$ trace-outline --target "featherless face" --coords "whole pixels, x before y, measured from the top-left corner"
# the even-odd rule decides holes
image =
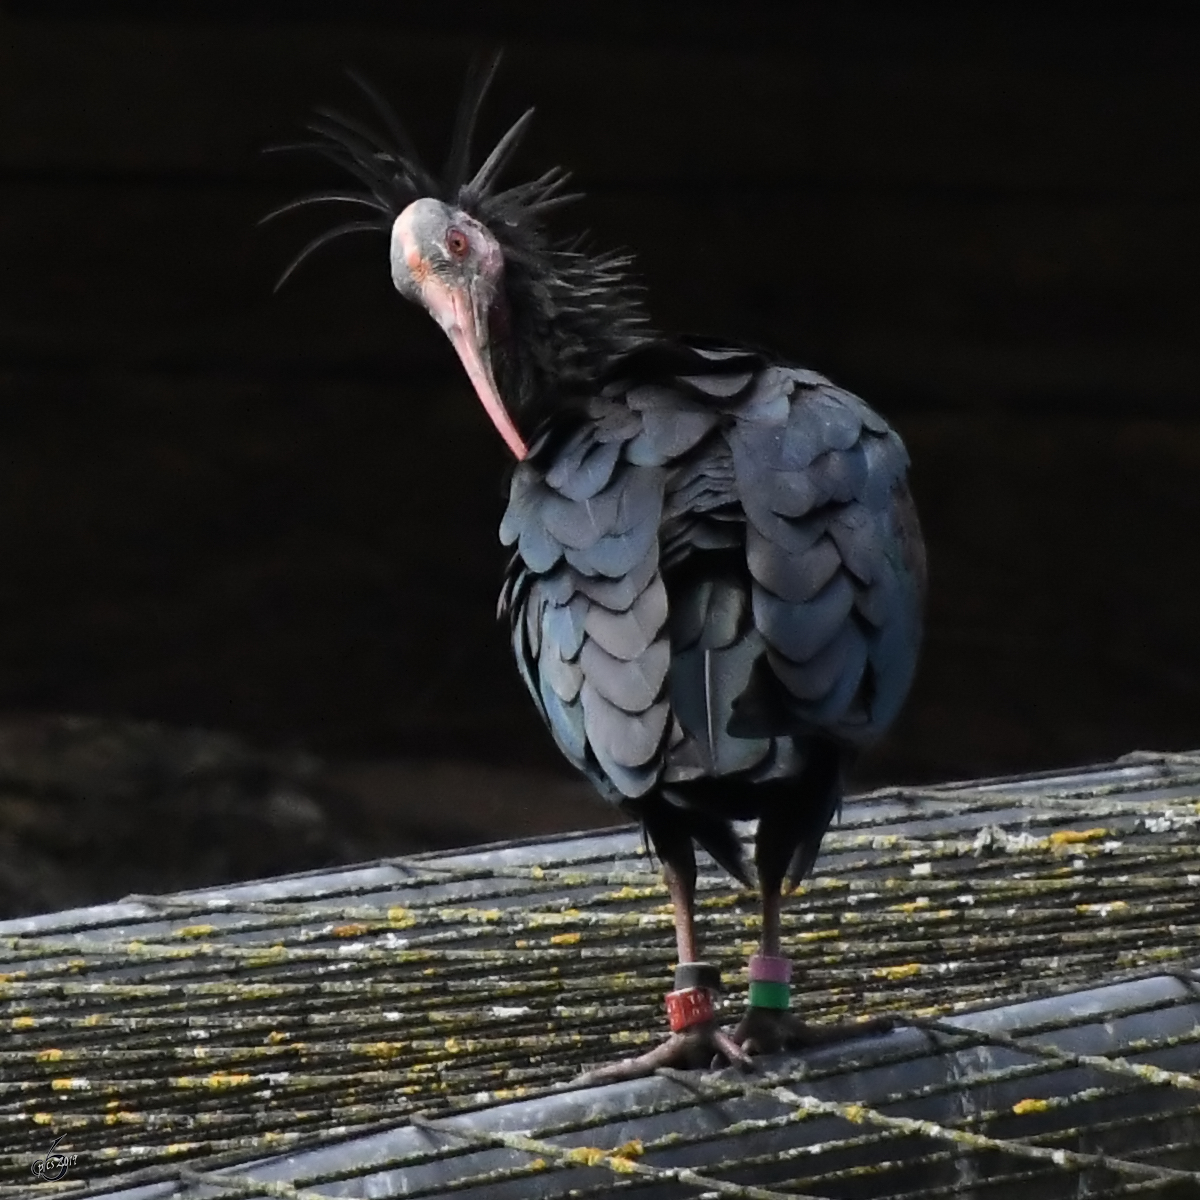
[[[285,270],[278,287],[314,252],[345,233],[375,231],[389,232],[391,275],[398,293],[424,308],[447,336],[489,417],[516,458],[526,457],[531,434],[556,405],[604,376],[613,363],[651,337],[637,291],[627,276],[629,260],[623,255],[591,255],[576,244],[552,242],[542,226],[548,212],[579,197],[563,191],[569,176],[557,167],[531,181],[498,191],[495,185],[530,123],[531,109],[510,128],[474,173],[470,174],[471,143],[478,111],[498,65],[498,55],[468,77],[445,173],[438,179],[423,166],[410,139],[391,109],[368,84],[353,76],[385,123],[387,134],[324,109],[308,127],[315,140],[277,149],[311,149],[342,168],[364,186],[363,191],[328,191],[300,198],[267,215],[264,221],[312,204],[341,204],[374,211],[374,216],[342,223],[309,242]]]
[[[466,213],[432,198],[422,198],[409,204],[394,221],[391,238],[391,266],[393,282],[400,294],[424,307],[449,338],[486,412],[517,459],[525,458],[529,450],[498,392],[491,360],[490,328],[502,312],[504,255],[499,244],[486,227]]]

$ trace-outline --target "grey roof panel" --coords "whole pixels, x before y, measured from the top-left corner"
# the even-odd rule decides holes
[[[793,1005],[814,1021],[865,1012],[894,1014],[892,1032],[760,1062],[758,1073],[688,1073],[581,1091],[568,1083],[581,1066],[633,1051],[657,1038],[675,945],[665,894],[634,830],[525,840],[0,923],[5,975],[0,984],[0,1116],[11,1151],[0,1166],[0,1195],[32,1195],[29,1167],[59,1133],[79,1162],[52,1190],[64,1196],[366,1196],[553,1197],[569,1195],[882,1197],[1120,1195],[1200,1188],[1200,1000],[1188,969],[1200,956],[1200,755],[1145,755],[1076,772],[877,793],[849,802],[811,881],[786,904],[785,936],[799,975]],[[754,940],[755,901],[706,864],[699,884],[700,924],[710,955],[725,967],[733,1013],[744,1003],[744,959]]]

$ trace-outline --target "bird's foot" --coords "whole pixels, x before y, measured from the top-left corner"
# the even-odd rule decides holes
[[[749,1056],[713,1019],[674,1033],[665,1041],[642,1055],[626,1059],[583,1073],[573,1082],[580,1086],[593,1086],[651,1076],[661,1068],[694,1069],[734,1065],[747,1069],[752,1068]]]
[[[895,1026],[894,1019],[887,1017],[879,1017],[856,1021],[816,1025],[807,1023],[786,1009],[750,1006],[732,1035],[732,1040],[748,1055],[772,1054],[788,1050],[799,1050],[886,1032]]]

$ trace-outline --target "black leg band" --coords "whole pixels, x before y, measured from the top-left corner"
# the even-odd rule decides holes
[[[703,988],[719,992],[721,988],[721,974],[718,965],[705,962],[680,963],[675,970],[674,985],[676,992],[692,988]]]

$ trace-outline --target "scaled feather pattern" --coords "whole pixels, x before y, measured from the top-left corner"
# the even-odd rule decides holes
[[[473,173],[471,147],[478,111],[495,70],[494,60],[471,74],[443,176],[424,167],[400,121],[369,84],[358,81],[387,132],[329,112],[320,113],[305,144],[352,175],[365,191],[322,191],[275,211],[274,216],[308,204],[349,204],[357,216],[307,244],[285,274],[328,241],[359,229],[387,229],[407,204],[428,195],[464,211],[486,227],[502,250],[505,326],[490,348],[500,396],[530,452],[514,469],[499,536],[512,553],[500,599],[521,676],[561,752],[610,800],[640,819],[665,860],[686,863],[694,839],[737,876],[748,878],[730,820],[759,816],[774,832],[793,880],[809,869],[841,798],[841,764],[888,730],[910,689],[920,646],[925,579],[924,548],[907,482],[908,458],[900,438],[874,410],[822,376],[738,344],[658,334],[650,325],[625,255],[598,255],[548,236],[544,218],[572,197],[560,168],[502,190],[498,183],[529,126],[532,109],[515,122]]]
[[[908,458],[899,437],[862,402],[810,371],[771,364],[757,352],[682,340],[673,346],[673,363],[647,383],[644,368],[610,381],[576,416],[569,434],[549,432],[573,420],[563,413],[514,475],[500,538],[514,550],[500,607],[510,620],[517,663],[561,750],[610,797],[626,802],[695,778],[730,777],[742,783],[785,777],[797,770],[807,736],[819,735],[856,747],[874,741],[893,720],[914,676],[925,565],[905,480]]]

